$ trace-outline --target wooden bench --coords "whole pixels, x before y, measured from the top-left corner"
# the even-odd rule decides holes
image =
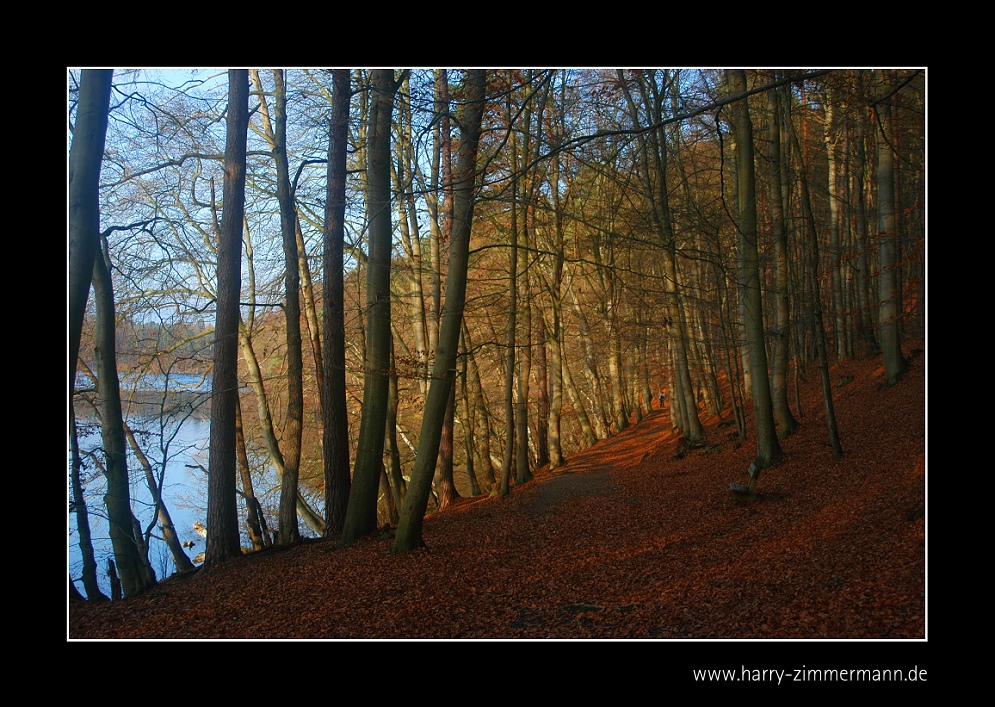
[[[759,471],[756,466],[755,462],[752,462],[748,470],[749,480],[748,484],[730,483],[730,490],[734,500],[742,500],[744,501],[755,500],[757,496],[755,488],[759,477]]]

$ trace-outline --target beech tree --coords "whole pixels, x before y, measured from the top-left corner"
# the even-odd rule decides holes
[[[116,563],[125,597],[133,596],[154,585],[156,580],[150,565],[140,529],[132,511],[125,431],[121,402],[115,345],[115,312],[109,255],[105,249],[98,249],[93,265],[93,284],[96,309],[95,338],[96,371],[101,415],[101,435],[105,458],[104,471],[107,482],[105,501]]]
[[[476,152],[489,155],[474,192],[466,173],[476,87],[484,72],[382,70],[348,70],[252,71],[259,103],[238,156],[237,122],[258,99],[232,95],[240,72],[229,72],[227,121],[224,76],[171,83],[136,71],[134,93],[117,74],[122,103],[114,109],[99,198],[104,220],[153,223],[111,243],[117,318],[133,306],[138,322],[175,307],[175,317],[197,317],[217,303],[215,382],[208,517],[212,563],[240,552],[228,460],[238,460],[252,547],[265,548],[281,494],[281,542],[293,542],[307,526],[347,544],[397,516],[377,499],[401,505],[402,548],[421,543],[422,497],[439,508],[462,493],[506,492],[548,463],[554,469],[578,450],[661,413],[690,441],[731,412],[742,440],[746,434],[745,398],[754,401],[759,466],[774,462],[778,442],[802,415],[797,386],[818,353],[821,373],[830,356],[885,351],[886,379],[900,366],[902,338],[922,310],[923,221],[923,82],[912,71],[881,85],[872,71],[727,72],[729,85],[720,90],[721,71],[512,69],[488,74],[483,116]],[[78,193],[83,184],[84,98],[92,72],[84,72],[70,162],[70,315],[82,317]],[[226,415],[239,381],[250,386],[241,436],[228,448]],[[231,335],[225,312],[235,314],[235,357],[226,358]],[[474,235],[463,266],[459,260],[463,227]],[[457,369],[464,372],[458,408],[450,380]],[[716,109],[730,116],[730,132],[716,131]],[[307,499],[324,497],[323,515],[308,511]],[[458,304],[461,326],[451,331],[447,319]],[[309,267],[323,296],[309,294]],[[654,402],[661,387],[669,394],[662,411]],[[726,171],[732,143],[739,171]],[[835,391],[825,376],[827,410]],[[153,359],[170,355],[157,340]],[[307,254],[322,246],[321,265]],[[85,564],[91,585],[96,561]]]
[[[218,236],[217,293],[208,478],[208,532],[205,565],[209,567],[240,554],[240,547],[236,495],[236,441],[235,430],[238,383],[237,369],[242,237],[245,191],[246,151],[248,120],[248,71],[243,69],[233,69],[228,72],[229,81],[227,127],[224,167],[223,213]]]
[[[79,441],[76,422],[75,407],[71,404],[69,409],[70,417],[70,444],[71,466],[70,480],[71,484],[70,512],[75,512],[79,537],[79,544],[83,560],[82,579],[86,594],[85,598],[90,601],[106,601],[110,600],[100,589],[97,574],[97,568],[89,523],[89,511],[81,478],[82,462],[79,447]],[[70,576],[70,588],[77,591]]]
[[[99,179],[107,126],[113,70],[83,70],[81,74],[77,114],[69,160],[69,374],[70,406],[75,383],[82,328],[92,277],[94,259],[98,250],[100,223],[99,198]]]
[[[323,262],[324,341],[323,372],[324,403],[323,408],[323,462],[325,489],[325,536],[331,537],[341,533],[344,525],[350,487],[348,433],[346,394],[343,254],[345,231],[347,149],[350,96],[350,73],[348,69],[336,69],[333,73],[333,97],[329,131]]]
[[[456,360],[464,310],[470,239],[473,215],[475,181],[477,177],[477,154],[485,99],[486,77],[484,70],[469,70],[466,75],[467,97],[461,124],[458,164],[454,178],[453,192],[454,208],[453,233],[450,245],[445,305],[442,313],[439,344],[424,414],[415,465],[401,511],[394,543],[390,552],[397,553],[406,552],[423,545],[422,527],[440,444],[446,407],[450,402],[456,371]]]
[[[690,374],[688,348],[687,317],[681,300],[679,276],[676,259],[676,242],[670,202],[667,174],[668,150],[666,135],[662,129],[639,131],[638,174],[642,188],[642,199],[660,243],[664,268],[664,286],[668,294],[666,300],[667,328],[675,362],[675,382],[672,401],[679,413],[679,426],[686,437],[693,441],[699,440],[703,435]],[[661,78],[663,86],[658,85],[655,71],[640,72],[635,83],[643,108],[647,113],[646,124],[662,125],[668,78],[666,70]],[[639,109],[621,70],[618,70],[618,79],[624,90],[632,127],[639,129],[641,122]]]
[[[78,518],[84,558],[84,582],[89,600],[107,599],[96,585],[96,567],[91,546],[86,507],[79,478],[79,454],[77,445],[76,422],[73,406],[81,338],[96,254],[98,250],[100,223],[99,198],[99,181],[107,127],[113,70],[83,70],[80,75],[79,96],[75,125],[71,125],[73,137],[69,158],[69,208],[68,227],[69,270],[68,274],[69,356],[68,368],[70,433],[73,467],[72,479],[74,500]]]
[[[780,438],[788,437],[794,432],[798,424],[788,405],[788,380],[790,312],[788,270],[788,243],[784,204],[783,181],[787,172],[786,167],[787,161],[783,159],[782,144],[780,88],[769,91],[770,119],[770,173],[771,193],[770,200],[773,231],[775,269],[775,301],[776,323],[772,335],[772,393],[774,414]]]
[[[393,103],[398,84],[391,69],[377,69],[372,72],[370,88],[372,92],[367,149],[367,208],[369,228],[369,253],[367,262],[366,355],[364,363],[364,387],[363,408],[357,453],[348,506],[340,544],[347,545],[376,529],[376,505],[385,439],[390,364],[391,315],[390,268],[392,247],[390,169],[390,146]]]
[[[776,434],[768,373],[758,261],[756,187],[752,127],[746,94],[747,86],[746,73],[742,70],[728,70],[726,76],[731,94],[745,96],[731,104],[733,126],[735,135],[738,202],[739,284],[743,308],[751,374],[757,449],[755,462],[759,470],[770,466],[782,453]]]
[[[885,385],[890,386],[896,384],[905,373],[906,363],[902,353],[899,326],[900,310],[895,243],[897,239],[894,200],[894,164],[891,126],[892,110],[889,102],[892,88],[890,71],[880,70],[878,74],[878,86],[880,97],[875,102],[878,119],[875,131],[877,151],[878,225],[878,243],[880,258],[878,327],[885,367]]]
[[[277,188],[285,267],[284,281],[285,285],[284,311],[286,323],[287,365],[287,409],[283,434],[279,535],[280,544],[289,544],[300,540],[297,512],[299,490],[299,474],[304,405],[300,293],[300,273],[297,235],[298,227],[297,211],[291,185],[287,152],[287,100],[283,69],[273,70],[274,88],[274,116],[272,122],[265,111],[265,128],[276,166]],[[252,71],[262,107],[266,105],[266,98],[257,71]]]

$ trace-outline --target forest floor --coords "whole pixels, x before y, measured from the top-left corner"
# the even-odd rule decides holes
[[[574,456],[558,471],[543,469],[507,497],[465,499],[425,520],[424,538],[428,548],[397,556],[388,554],[392,539],[374,535],[343,551],[323,540],[246,556],[191,576],[169,579],[139,597],[101,605],[71,602],[67,613],[69,639],[126,638],[453,638],[646,638],[925,639],[926,630],[926,429],[925,354],[921,344],[906,349],[911,368],[901,383],[884,391],[882,357],[833,367],[834,402],[844,456],[835,461],[829,445],[818,371],[814,364],[801,388],[802,424],[795,434],[781,441],[783,460],[760,474],[756,502],[733,501],[728,483],[746,481],[755,441],[737,442],[734,423],[706,419],[707,443],[677,459],[679,440],[671,431],[669,412],[656,411],[623,433]]]

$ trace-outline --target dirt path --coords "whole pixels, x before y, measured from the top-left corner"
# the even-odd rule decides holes
[[[634,428],[572,456],[562,470],[537,469],[535,481],[514,488],[509,496],[465,499],[425,520],[426,549],[392,556],[390,536],[372,536],[343,551],[330,542],[313,541],[272,553],[240,558],[194,577],[164,582],[141,596],[107,605],[71,605],[68,632],[71,638],[494,639],[592,638],[717,639],[921,639],[925,637],[925,518],[925,454],[924,357],[913,358],[909,376],[899,385],[883,391],[881,360],[851,361],[834,368],[835,402],[846,456],[836,461],[828,449],[818,375],[810,376],[799,395],[806,413],[799,431],[782,442],[785,458],[762,474],[758,503],[738,504],[730,499],[729,482],[743,481],[755,449],[749,440],[742,445],[727,421],[707,420],[707,444],[678,459],[668,414],[655,411]]]
[[[660,454],[671,454],[677,443],[669,426],[669,415],[656,411],[643,420],[637,428],[633,427],[617,437],[601,441],[594,446],[571,457],[567,465],[552,473],[552,478],[539,480],[539,488],[528,504],[528,511],[535,515],[545,515],[556,505],[579,498],[588,497],[608,497],[620,491],[620,486],[612,477],[612,470],[637,466],[649,459]]]

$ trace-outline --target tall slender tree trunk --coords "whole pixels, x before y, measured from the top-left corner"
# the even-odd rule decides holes
[[[824,139],[827,151],[829,204],[830,211],[829,228],[830,281],[832,289],[834,342],[838,360],[845,360],[848,356],[848,330],[846,326],[842,266],[841,225],[838,186],[838,153],[836,133],[838,129],[836,122],[835,90],[827,88],[825,106],[825,127]]]
[[[676,241],[669,202],[669,193],[667,177],[667,139],[664,131],[660,129],[640,135],[639,175],[642,187],[642,196],[661,245],[666,297],[667,330],[670,335],[675,363],[675,387],[672,397],[679,402],[683,434],[690,440],[700,440],[705,434],[698,416],[687,351],[688,332],[685,312],[681,299],[679,277],[676,259]],[[640,74],[637,84],[644,105],[649,114],[649,123],[660,123],[663,117],[662,109],[664,97],[657,87],[654,72]],[[617,70],[617,77],[624,87],[631,120],[634,126],[640,126],[639,111],[621,70]]]
[[[507,338],[505,361],[504,401],[505,421],[505,445],[503,458],[500,491],[502,497],[510,492],[510,480],[514,463],[515,440],[517,428],[515,417],[514,384],[516,361],[518,300],[518,280],[517,203],[519,186],[517,172],[518,159],[517,136],[512,123],[511,93],[507,94],[506,117],[509,130],[509,145],[512,163],[517,173],[512,175],[511,184],[509,251],[508,309]]]
[[[561,341],[561,307],[564,252],[563,204],[560,193],[561,170],[560,157],[559,152],[553,156],[549,188],[553,207],[553,224],[552,263],[547,283],[550,295],[549,324],[541,350],[549,350],[548,401],[546,407],[546,420],[548,453],[544,454],[548,459],[550,469],[557,469],[565,463],[561,442],[560,420],[562,408],[563,371]],[[550,138],[550,143],[557,146],[565,129],[564,100],[562,94],[565,89],[565,81],[561,86],[561,100],[553,106],[555,129]],[[542,377],[542,389],[546,388],[547,377]],[[543,323],[544,314],[540,314],[540,322]]]
[[[450,390],[449,398],[446,405],[442,430],[440,440],[440,452],[437,486],[439,501],[438,508],[442,510],[452,504],[460,496],[455,486],[454,473],[454,427],[455,387],[455,381]]]
[[[790,311],[788,292],[788,247],[783,204],[782,181],[787,172],[782,150],[780,91],[775,89],[769,92],[771,116],[770,139],[771,194],[770,199],[773,228],[775,272],[775,302],[776,326],[773,335],[772,392],[775,421],[777,425],[779,438],[783,439],[793,434],[798,424],[788,405],[788,379]]]
[[[395,505],[399,509],[403,503],[406,487],[406,482],[403,476],[397,437],[398,427],[397,422],[398,416],[399,394],[398,390],[399,380],[394,355],[394,342],[392,338],[391,347],[391,372],[388,389],[388,401],[386,434],[387,456],[389,461],[388,470],[388,478],[395,500]]]
[[[885,368],[885,386],[894,386],[906,372],[906,362],[901,349],[898,273],[900,266],[896,257],[896,243],[897,239],[894,188],[894,170],[892,116],[890,98],[884,97],[876,106],[880,120],[875,131],[877,141],[878,229],[878,243],[880,258],[878,327]],[[889,70],[879,70],[879,92],[886,97],[891,88]]]
[[[470,395],[469,370],[469,353],[467,347],[466,325],[464,320],[461,325],[460,350],[459,358],[460,362],[460,400],[462,401],[461,426],[463,433],[466,474],[470,485],[470,495],[474,497],[481,494],[475,471],[474,444],[476,436],[475,423],[476,419],[474,407]]]
[[[320,331],[321,326],[317,312],[312,278],[305,244],[300,224],[300,218],[296,218],[296,237],[301,283],[301,292],[304,304],[304,320],[306,324],[307,334],[314,364],[318,397],[319,417],[323,418],[324,392],[323,373],[323,355]]]
[[[423,402],[428,390],[428,365],[431,349],[435,344],[429,342],[424,281],[425,262],[423,258],[418,216],[415,201],[414,176],[420,174],[413,148],[412,119],[412,109],[409,101],[402,101],[398,107],[397,128],[398,138],[395,145],[397,157],[393,164],[395,190],[398,195],[397,203],[398,219],[402,247],[409,262],[407,304],[414,337],[417,360],[415,364],[417,383]],[[431,238],[439,239],[438,212],[438,194],[425,194],[426,203],[430,203]],[[405,79],[401,91],[406,94],[410,94],[410,77]],[[432,174],[437,188],[438,175]],[[437,162],[433,155],[433,165]]]
[[[333,103],[329,129],[329,137],[323,254],[324,350],[322,375],[325,398],[323,410],[323,459],[325,490],[325,536],[332,537],[340,534],[344,526],[350,489],[348,422],[346,404],[345,340],[344,319],[344,251],[348,125],[350,97],[350,73],[348,69],[335,69],[333,73]]]
[[[529,417],[528,408],[532,362],[532,309],[529,272],[527,266],[520,274],[518,280],[524,291],[524,297],[520,297],[522,330],[517,381],[516,420],[516,447],[515,462],[516,474],[515,478],[516,484],[525,483],[531,479],[529,444]],[[519,256],[520,261],[527,261],[527,230],[523,225],[519,248],[526,254],[526,258]]]
[[[82,463],[78,445],[78,436],[74,406],[70,405],[70,432],[72,508],[76,515],[77,532],[79,536],[79,546],[83,561],[82,578],[87,600],[98,602],[110,600],[100,589],[97,574],[97,565],[94,554],[88,517],[88,510],[81,478]],[[70,586],[75,587],[70,578]]]
[[[548,340],[547,328],[545,320],[546,316],[541,307],[538,319],[538,333],[539,344],[536,349],[536,370],[538,386],[537,393],[538,402],[537,413],[537,452],[536,465],[538,469],[550,462],[550,450],[549,446],[555,433],[551,429],[550,413],[551,409],[550,401],[552,384],[548,360],[552,356],[547,354],[551,345]]]
[[[865,176],[867,172],[867,158],[865,121],[861,114],[857,116],[856,152],[856,165],[853,173],[857,247],[858,257],[857,291],[859,314],[858,324],[860,338],[864,345],[864,354],[867,358],[877,355],[879,348],[874,332],[871,294],[870,243],[868,228],[867,206],[865,190]],[[856,78],[856,91],[863,91],[863,72],[857,69]]]
[[[101,421],[101,434],[105,457],[104,471],[107,484],[105,498],[110,535],[125,597],[131,597],[152,586],[156,581],[147,562],[147,557],[141,550],[141,534],[135,535],[135,524],[130,499],[130,482],[115,347],[115,321],[114,300],[108,254],[99,249],[94,259],[92,280],[96,312],[94,353],[96,357],[98,391],[100,399]]]
[[[82,70],[78,106],[69,161],[69,271],[68,275],[69,343],[68,399],[71,443],[73,451],[73,487],[81,552],[84,559],[83,578],[87,596],[92,602],[108,599],[99,589],[89,527],[87,509],[79,477],[80,464],[75,423],[74,392],[84,317],[99,246],[100,215],[99,202],[99,179],[106,135],[113,70]]]
[[[464,319],[463,331],[466,342],[468,370],[468,383],[472,391],[474,417],[478,415],[482,420],[482,432],[474,435],[474,451],[478,452],[480,460],[485,491],[489,493],[493,491],[497,479],[491,456],[490,438],[491,432],[490,414],[483,393],[483,387],[476,359],[473,353],[472,344],[468,328]]]
[[[753,132],[746,97],[732,104],[737,158],[739,222],[739,279],[741,295],[744,304],[745,324],[751,373],[757,446],[756,465],[759,470],[770,466],[782,453],[776,434],[768,375],[767,356],[764,335],[763,314],[758,263],[756,190],[753,145]],[[731,93],[735,95],[745,93],[747,86],[745,70],[726,71]]]
[[[250,466],[246,450],[240,396],[236,400],[236,447],[237,463],[242,484],[242,495],[245,501],[247,525],[250,539],[254,551],[259,551],[271,545],[271,541],[267,532],[265,520],[261,507],[255,495]]]
[[[81,74],[78,108],[69,160],[69,271],[68,276],[69,342],[68,401],[71,424],[70,434],[74,444],[76,439],[74,404],[74,395],[81,337],[87,302],[99,249],[100,212],[99,205],[99,179],[106,135],[113,70],[83,70]],[[87,508],[79,481],[78,449],[74,461],[74,491],[81,551],[84,558],[84,587],[90,600],[99,601],[108,599],[99,589],[89,529]]]
[[[621,361],[621,346],[619,330],[620,320],[617,304],[613,303],[609,315],[609,376],[611,387],[613,421],[616,433],[622,432],[629,427],[628,412],[625,402],[623,369]]]
[[[159,524],[163,540],[167,546],[173,559],[176,570],[180,572],[195,569],[193,564],[183,549],[177,534],[170,514],[161,493],[163,478],[157,479],[151,462],[140,445],[130,426],[125,422],[124,431],[128,444],[143,470],[148,488],[154,504],[156,519]]]
[[[290,182],[286,130],[287,123],[286,96],[282,70],[274,70],[275,96],[275,136],[273,154],[277,169],[277,194],[280,210],[285,266],[285,299],[284,304],[286,325],[288,394],[286,419],[282,437],[284,448],[284,468],[281,479],[279,543],[286,545],[301,540],[297,517],[297,506],[303,422],[303,355],[302,350],[299,261],[297,245],[297,214]]]
[[[572,308],[577,317],[579,328],[578,334],[584,355],[584,363],[583,372],[591,388],[594,409],[593,414],[592,427],[598,439],[607,438],[609,423],[604,405],[605,396],[601,377],[596,360],[594,345],[591,339],[591,328],[586,315],[573,287],[568,287]]]
[[[240,554],[239,530],[236,497],[235,415],[238,391],[237,371],[242,231],[244,211],[245,165],[248,119],[248,75],[245,69],[231,69],[229,73],[229,80],[223,214],[218,238],[218,275],[213,371],[208,491],[208,532],[205,566],[209,567]]]
[[[568,360],[564,359],[562,363],[563,373],[564,387],[567,391],[572,406],[577,415],[583,436],[588,447],[592,446],[596,443],[598,438],[580,394],[573,380]]]
[[[514,464],[514,454],[516,447],[515,437],[517,428],[515,419],[514,384],[515,377],[517,334],[517,263],[518,251],[517,244],[513,241],[509,250],[509,300],[505,362],[504,397],[505,429],[505,444],[502,465],[500,496],[506,496],[510,490],[510,480]],[[511,216],[514,222],[514,209]],[[512,238],[514,238],[514,229],[512,229]]]
[[[392,553],[405,552],[424,545],[422,526],[442,434],[441,425],[445,407],[449,404],[456,371],[455,367],[464,307],[476,178],[476,158],[485,98],[486,77],[483,70],[469,70],[467,74],[467,102],[462,122],[461,141],[453,191],[454,207],[454,226],[450,245],[445,307],[442,317],[439,341],[432,379],[424,414],[414,470],[401,512]]]
[[[822,296],[819,281],[819,249],[818,236],[809,185],[807,165],[803,162],[799,171],[801,183],[802,209],[808,256],[803,264],[804,276],[807,283],[807,300],[819,363],[826,417],[831,446],[835,458],[840,459],[843,455],[836,419],[830,378],[828,353],[822,304]],[[789,124],[789,129],[798,155],[802,155],[796,131]]]
[[[442,138],[441,151],[442,167],[442,191],[444,195],[443,222],[441,232],[442,242],[452,242],[455,216],[454,195],[454,180],[452,164],[452,144],[449,119],[450,95],[447,71],[441,69],[437,75],[437,103],[436,108],[439,112]],[[447,507],[458,497],[454,477],[454,445],[455,385],[453,385],[445,410],[440,442],[436,484],[440,509]],[[442,248],[440,243],[434,255],[432,293],[432,315],[439,321],[441,305]],[[433,332],[432,351],[438,356],[438,342],[442,328]]]
[[[372,72],[372,97],[368,135],[367,198],[369,229],[369,249],[367,281],[367,312],[366,353],[364,367],[364,402],[354,471],[345,522],[339,544],[345,546],[376,529],[377,517],[376,508],[385,437],[390,358],[391,316],[390,268],[392,244],[390,174],[390,154],[391,120],[394,96],[397,88],[392,69],[377,69]]]
[[[82,70],[77,117],[69,159],[69,372],[69,405],[72,406],[80,343],[87,301],[91,284],[94,262],[99,246],[100,215],[99,202],[99,178],[108,120],[109,104],[113,74],[113,70]]]

